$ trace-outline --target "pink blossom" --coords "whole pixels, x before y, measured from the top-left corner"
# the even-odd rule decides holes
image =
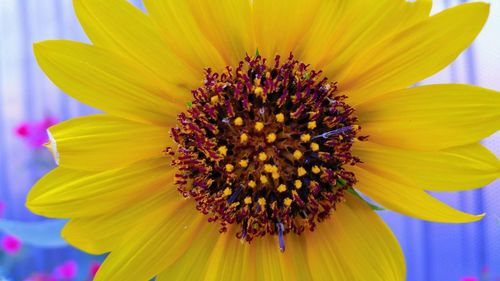
[[[99,262],[92,262],[90,266],[90,275],[92,278],[93,279],[97,273],[101,265]]]
[[[54,274],[58,279],[69,280],[74,279],[77,274],[78,270],[78,266],[77,262],[73,260],[69,260],[54,269]]]
[[[54,117],[46,117],[40,121],[34,122],[23,122],[18,125],[15,129],[16,135],[25,140],[30,147],[35,148],[41,148],[44,144],[48,142],[48,138],[47,131],[48,128],[54,125],[58,122]]]
[[[467,276],[463,277],[459,280],[462,281],[479,281],[479,279],[475,277],[470,276]]]
[[[15,254],[21,249],[22,245],[21,241],[15,237],[11,235],[6,235],[1,239],[0,244],[2,250],[8,254]]]

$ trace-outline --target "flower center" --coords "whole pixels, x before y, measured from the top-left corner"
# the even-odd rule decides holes
[[[359,129],[353,108],[344,102],[346,97],[336,93],[337,86],[321,76],[321,71],[309,70],[307,65],[294,59],[293,54],[282,63],[279,56],[270,62],[257,55],[254,59],[247,56],[235,70],[229,66],[220,75],[207,68],[204,86],[192,91],[194,99],[186,112],[179,114],[179,125],[170,132],[179,146],[174,163],[178,168],[176,183],[183,196],[193,198],[197,204],[197,209],[209,217],[208,221],[221,223],[221,232],[227,231],[227,224],[237,224],[242,229],[236,236],[249,242],[254,238],[268,234],[279,236],[280,248],[284,250],[283,235],[293,232],[299,234],[307,229],[313,231],[317,223],[327,218],[337,203],[343,200],[344,192],[356,182],[354,174],[345,170],[343,165],[354,165],[360,161],[350,153],[353,141],[365,139],[356,136]]]

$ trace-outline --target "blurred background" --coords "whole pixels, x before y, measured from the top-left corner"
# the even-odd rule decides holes
[[[54,167],[50,154],[42,147],[46,137],[45,130],[48,126],[71,118],[97,112],[60,93],[45,76],[37,66],[32,53],[32,42],[60,38],[82,41],[88,41],[78,23],[70,0],[0,0],[0,281],[49,281],[67,280],[84,281],[91,280],[103,257],[90,256],[69,246],[60,238],[59,233],[64,221],[50,220],[33,215],[24,206],[25,197],[33,183],[45,173]],[[480,222],[464,225],[455,225],[431,223],[409,218],[387,211],[379,211],[380,215],[386,220],[398,238],[406,255],[409,281],[500,281],[500,180],[483,189],[458,193],[435,193],[436,197],[464,211],[475,213],[487,213],[486,218]],[[484,30],[475,42],[453,65],[422,83],[467,83],[500,90],[500,2],[492,1],[490,18]],[[483,141],[496,155],[500,155],[500,133]],[[465,1],[435,0],[434,12]],[[140,0],[132,0],[134,4],[143,9]]]

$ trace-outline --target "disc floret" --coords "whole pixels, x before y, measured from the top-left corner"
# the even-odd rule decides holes
[[[252,58],[247,56],[235,69],[228,67],[220,75],[207,68],[204,86],[192,91],[194,100],[186,112],[179,114],[179,125],[171,130],[172,136],[179,146],[174,163],[179,169],[175,179],[179,190],[184,196],[195,199],[199,211],[209,216],[209,221],[221,223],[221,232],[226,231],[228,224],[237,224],[242,228],[237,237],[250,242],[253,238],[267,234],[279,236],[280,246],[284,251],[283,236],[292,232],[300,234],[307,229],[313,231],[317,223],[327,218],[338,202],[342,201],[344,192],[356,182],[354,175],[343,168],[347,165],[354,165],[360,161],[350,153],[353,141],[365,139],[357,136],[359,129],[353,109],[345,102],[346,97],[337,93],[337,85],[321,77],[321,71],[309,70],[309,66],[295,59],[292,55],[284,61],[278,56],[271,63],[259,56]]]

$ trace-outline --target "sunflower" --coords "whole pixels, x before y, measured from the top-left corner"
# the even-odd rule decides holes
[[[75,12],[93,45],[61,40],[36,43],[34,49],[39,65],[54,83],[71,96],[104,112],[63,122],[49,129],[50,147],[58,166],[34,185],[26,204],[36,214],[57,218],[70,218],[61,235],[70,243],[91,254],[110,253],[95,278],[101,280],[187,280],[404,280],[406,273],[403,254],[393,234],[358,192],[367,196],[387,209],[424,220],[453,223],[478,221],[483,215],[470,215],[454,209],[431,197],[426,191],[458,191],[482,187],[500,176],[499,160],[478,142],[499,129],[500,93],[468,85],[434,85],[409,87],[449,65],[474,39],[486,21],[490,5],[483,3],[466,3],[430,16],[431,1],[373,0],[274,0],[233,0],[195,1],[144,0],[147,15],[124,0],[74,0]]]

